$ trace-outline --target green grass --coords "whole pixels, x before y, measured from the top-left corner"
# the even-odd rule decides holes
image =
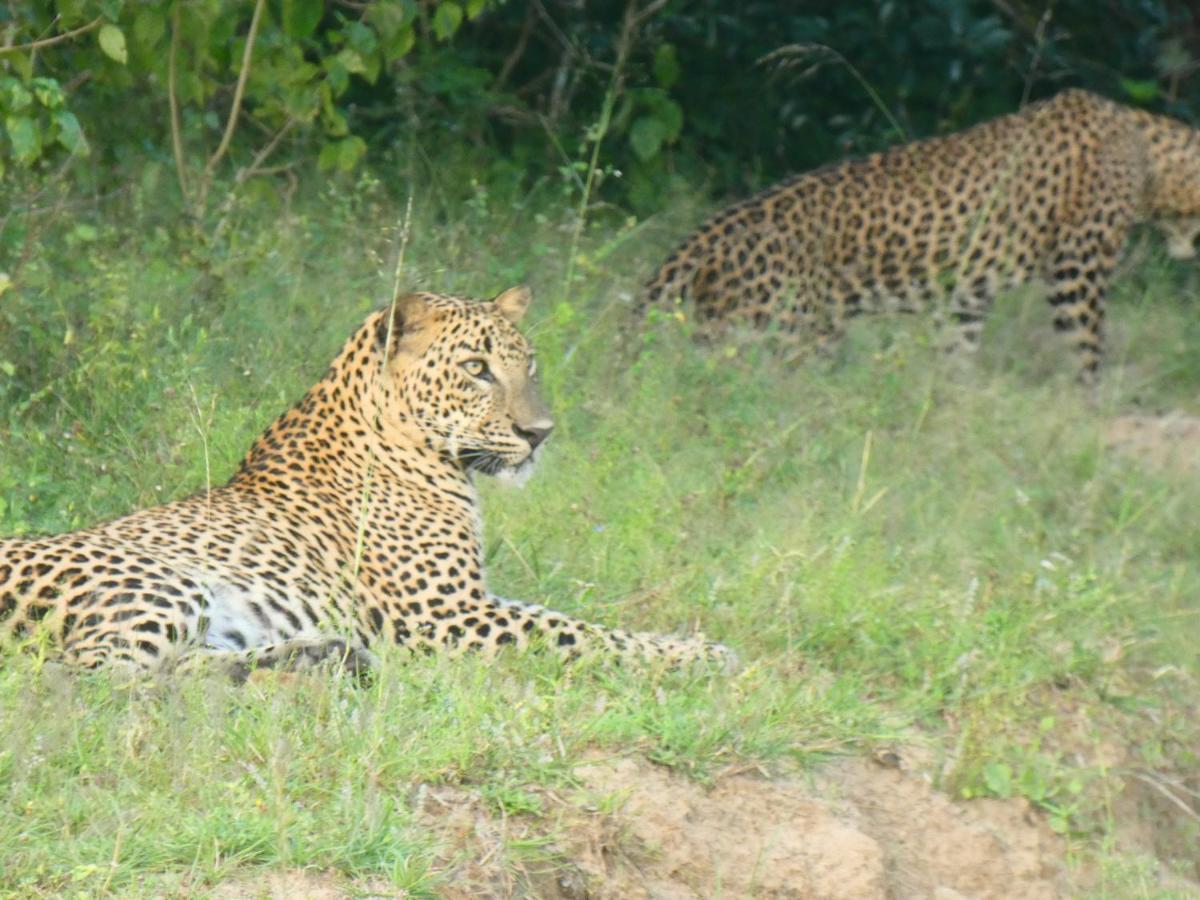
[[[601,218],[586,233],[576,282],[563,285],[570,214],[549,189],[496,198],[476,186],[462,197],[420,198],[405,271],[409,285],[487,296],[522,280],[535,288],[531,333],[558,425],[539,473],[523,492],[483,484],[488,559],[493,590],[616,626],[703,633],[736,647],[747,665],[737,677],[627,674],[600,664],[569,669],[538,655],[487,662],[392,659],[370,688],[321,677],[236,688],[208,678],[128,685],[105,673],[69,677],[26,655],[4,657],[0,680],[0,891],[26,896],[198,894],[230,875],[265,868],[317,868],[436,894],[438,847],[411,812],[417,786],[441,781],[476,786],[498,812],[537,811],[536,786],[562,784],[590,747],[640,753],[702,779],[732,761],[783,769],[890,744],[931,746],[940,787],[960,795],[1028,796],[1082,854],[1099,853],[1100,886],[1110,896],[1155,896],[1144,862],[1113,850],[1110,800],[1128,773],[1106,770],[1073,725],[1083,716],[1102,741],[1119,735],[1141,767],[1196,777],[1200,488],[1193,476],[1145,470],[1103,448],[1104,419],[1134,406],[1198,413],[1200,328],[1189,271],[1153,261],[1124,280],[1112,306],[1110,363],[1095,402],[1078,388],[1040,297],[1020,293],[998,306],[979,358],[962,373],[943,366],[926,322],[894,319],[859,324],[834,356],[787,363],[747,337],[715,350],[695,346],[685,324],[661,315],[642,333],[628,331],[628,299],[693,213],[682,204],[648,224]],[[370,180],[299,200],[287,217],[264,200],[245,206],[222,247],[203,250],[172,236],[170,215],[135,190],[61,218],[35,257],[10,269],[18,287],[0,297],[0,534],[64,530],[177,497],[228,476],[254,437],[316,378],[354,324],[388,297],[400,204]]]

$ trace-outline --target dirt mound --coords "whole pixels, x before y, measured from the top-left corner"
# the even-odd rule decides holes
[[[1112,449],[1157,468],[1200,475],[1200,417],[1174,412],[1159,416],[1135,414],[1116,417],[1108,422],[1104,431],[1105,442]]]
[[[1065,892],[1062,842],[1020,801],[953,802],[918,778],[865,761],[848,761],[826,767],[812,782],[767,778],[757,773],[726,773],[707,788],[641,759],[597,760],[575,770],[580,789],[572,796],[546,795],[546,812],[556,823],[553,845],[542,845],[542,859],[523,861],[500,848],[530,845],[537,831],[532,822],[507,820],[487,813],[468,792],[450,788],[429,789],[424,799],[425,822],[444,837],[459,862],[448,865],[452,897],[528,895],[567,898],[693,898],[708,896],[802,898],[922,898],[1057,897]]]
[[[638,757],[594,757],[574,770],[572,789],[528,789],[519,805],[530,812],[506,814],[475,789],[450,785],[423,785],[411,797],[419,825],[440,853],[429,871],[436,896],[451,899],[528,897],[551,900],[680,900],[713,897],[796,898],[842,900],[953,900],[1019,897],[1028,900],[1074,896],[1096,875],[1085,865],[1070,875],[1064,862],[1066,847],[1025,800],[951,800],[897,756],[884,754],[878,762],[851,758],[828,764],[808,778],[774,778],[747,768],[719,773],[707,787]],[[1177,827],[1156,829],[1157,816],[1171,814],[1146,802],[1162,800],[1162,783],[1157,791],[1122,791],[1113,810],[1124,824],[1118,842],[1134,850],[1175,862],[1155,876],[1179,896],[1200,896],[1196,883],[1185,877],[1195,846],[1162,841],[1184,835]],[[349,881],[337,874],[309,870],[251,874],[219,884],[212,895],[230,900],[397,896],[395,887],[378,878]]]

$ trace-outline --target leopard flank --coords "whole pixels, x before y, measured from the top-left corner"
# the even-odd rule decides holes
[[[852,316],[880,311],[917,312],[931,309],[947,327],[952,348],[976,349],[985,317],[997,294],[1030,281],[1047,283],[1054,324],[1077,348],[1082,380],[1094,381],[1101,360],[1105,294],[1133,224],[1152,220],[1165,234],[1172,257],[1191,258],[1200,224],[1200,132],[1178,121],[1124,106],[1080,90],[1069,90],[1023,110],[947,136],[923,140],[795,176],[713,216],[671,253],[647,286],[641,305],[689,301],[704,333],[717,334],[733,322],[775,329],[788,339],[806,333],[820,346],[837,339]]]

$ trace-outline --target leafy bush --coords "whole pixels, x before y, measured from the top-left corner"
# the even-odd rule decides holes
[[[1101,7],[1089,0],[990,2],[986,0],[885,0],[856,4],[747,2],[734,5],[718,0],[504,3],[493,0],[145,0],[68,0],[55,4],[23,0],[0,12],[0,108],[6,131],[0,161],[10,168],[46,164],[94,145],[102,161],[174,160],[190,209],[203,214],[211,174],[223,163],[241,177],[281,171],[267,158],[314,162],[320,170],[352,169],[367,155],[396,147],[434,167],[448,136],[471,143],[485,160],[505,157],[530,174],[565,178],[567,186],[652,210],[671,186],[707,176],[719,192],[742,192],[780,175],[902,139],[961,127],[1070,85],[1084,85],[1127,101],[1185,115],[1197,99],[1195,55],[1184,37],[1190,13],[1178,0],[1112,0]]]

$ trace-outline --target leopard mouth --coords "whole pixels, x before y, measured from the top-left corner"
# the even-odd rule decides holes
[[[514,461],[511,455],[493,451],[475,450],[462,451],[459,455],[459,462],[469,471],[502,478],[523,480],[529,477],[539,455],[539,449],[531,449],[522,457]]]

